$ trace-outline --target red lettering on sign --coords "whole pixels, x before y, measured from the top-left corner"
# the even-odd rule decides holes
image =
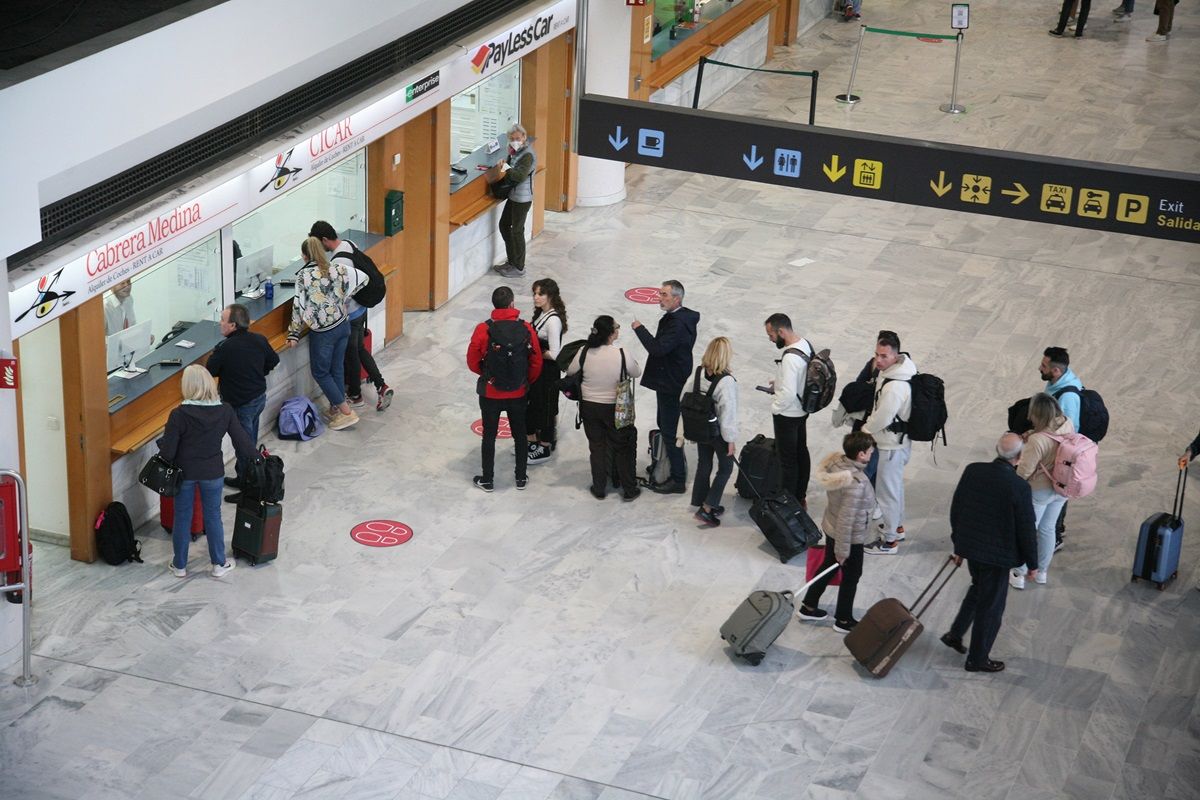
[[[660,301],[660,289],[656,287],[637,287],[627,290],[624,294],[625,298],[633,302],[645,304],[658,304]]]
[[[328,151],[353,138],[354,134],[351,128],[351,119],[347,117],[336,124],[311,137],[309,142],[310,156],[315,158]]]
[[[372,520],[360,523],[352,528],[350,535],[353,540],[362,545],[373,547],[393,547],[404,543],[410,540],[414,534],[413,530],[406,524],[390,520]]]

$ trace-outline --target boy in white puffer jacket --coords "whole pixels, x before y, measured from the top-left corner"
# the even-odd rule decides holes
[[[852,611],[857,585],[862,572],[864,546],[868,539],[872,516],[876,506],[875,493],[864,471],[875,447],[875,440],[870,434],[860,431],[845,435],[842,453],[831,453],[823,459],[813,477],[827,492],[827,503],[821,526],[826,536],[825,558],[820,570],[826,569],[836,562],[841,564],[842,581],[839,589],[833,629],[840,633],[848,633],[857,623]],[[813,584],[804,597],[797,613],[802,620],[817,621],[825,619],[828,613],[816,607],[834,572]]]

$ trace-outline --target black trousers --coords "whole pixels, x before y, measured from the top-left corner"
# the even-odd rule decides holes
[[[776,450],[781,463],[783,488],[792,493],[801,502],[806,504],[806,494],[811,472],[811,462],[807,444],[807,417],[790,417],[774,415],[773,422]]]
[[[718,438],[713,444],[697,443],[697,465],[691,495],[691,505],[696,506],[706,504],[711,508],[717,507],[720,503],[722,495],[734,467],[734,457],[728,454],[728,443]],[[711,477],[714,455],[718,465],[715,478]]]
[[[510,199],[505,202],[499,224],[499,229],[505,245],[507,263],[523,270],[525,266],[526,243],[524,234],[526,218],[533,202],[515,202]]]
[[[670,479],[675,482],[686,483],[687,477],[687,467],[683,448],[677,445],[677,433],[681,413],[680,402],[681,387],[673,391],[656,391],[656,421],[663,439],[670,466]]]
[[[851,544],[849,555],[840,568],[841,577],[835,613],[835,620],[846,621],[854,618],[853,607],[857,586],[862,573],[864,550],[864,546],[860,544]],[[803,604],[810,608],[815,608],[828,584],[838,572],[836,571],[822,578],[810,587],[803,600]],[[819,571],[826,569],[837,561],[834,556],[834,539],[826,534],[825,558]]]
[[[365,335],[368,312],[364,312],[360,317],[350,320],[350,337],[346,350],[344,361],[347,394],[353,397],[361,397],[361,372],[365,368],[371,381],[377,389],[383,388],[385,382],[372,355],[365,345]]]
[[[579,406],[585,434],[588,439],[593,492],[602,495],[606,494],[609,477],[615,475],[625,495],[633,494],[637,488],[635,469],[637,432],[635,426],[619,429],[615,428],[615,404],[605,404],[583,401]]]
[[[971,633],[968,656],[968,661],[975,664],[981,664],[987,661],[992,647],[1000,629],[1007,599],[1009,569],[968,560],[968,567],[972,582],[963,600],[958,613],[951,626],[949,633],[952,638],[962,639],[970,627]]]
[[[1076,37],[1082,36],[1090,10],[1090,4],[1091,0],[1079,0],[1079,9],[1076,24]],[[1071,9],[1075,0],[1063,0],[1059,20],[1055,30],[1060,32],[1065,31],[1068,23]]]
[[[494,399],[480,396],[480,408],[482,413],[483,433],[481,448],[482,466],[482,477],[484,481],[492,481],[494,477],[495,445],[501,411],[505,413],[508,419],[512,436],[516,461],[515,474],[516,479],[523,479],[527,477],[527,466],[528,448],[525,425],[527,401],[526,397],[522,396],[517,398],[505,399]]]

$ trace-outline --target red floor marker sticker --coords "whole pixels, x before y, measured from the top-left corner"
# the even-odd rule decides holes
[[[657,305],[660,301],[659,291],[659,287],[638,287],[627,290],[624,294],[625,298],[633,302],[645,304],[653,304]]]
[[[497,439],[511,439],[512,435],[510,425],[508,419],[502,416],[499,420],[498,424]],[[482,437],[483,433],[483,421],[480,419],[471,424],[471,430],[477,435]]]
[[[372,520],[357,524],[350,532],[351,538],[358,543],[370,547],[392,547],[405,543],[413,537],[414,533],[410,527],[402,523],[391,520]]]

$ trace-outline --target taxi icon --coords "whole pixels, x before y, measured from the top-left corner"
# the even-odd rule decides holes
[[[1065,210],[1067,206],[1064,196],[1061,193],[1055,192],[1049,195],[1045,200],[1044,205],[1047,210],[1053,209],[1060,210]]]

